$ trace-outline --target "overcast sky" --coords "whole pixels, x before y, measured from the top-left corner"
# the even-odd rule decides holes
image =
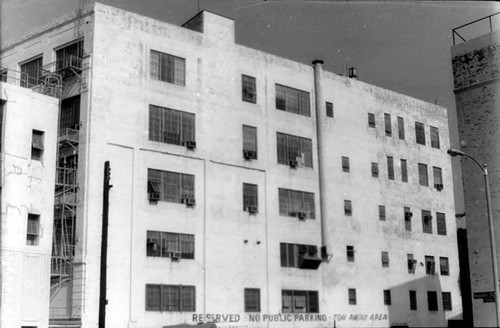
[[[360,80],[443,106],[448,108],[452,129],[452,144],[458,147],[458,138],[456,134],[456,120],[450,52],[452,42],[452,29],[459,26],[500,11],[500,4],[496,2],[434,1],[401,1],[255,0],[102,0],[99,1],[174,24],[180,25],[196,14],[201,8],[235,19],[236,41],[240,44],[308,64],[315,59],[325,60],[325,69],[337,73],[345,73],[345,67],[356,66]],[[31,31],[38,26],[77,8],[81,0],[0,0],[1,17],[0,22],[2,42]],[[486,22],[460,32],[466,39],[490,32]],[[500,29],[500,14],[493,22],[493,29]]]

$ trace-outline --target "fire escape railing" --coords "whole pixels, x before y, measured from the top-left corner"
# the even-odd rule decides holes
[[[456,37],[457,37],[462,41],[460,42],[464,42],[468,41],[458,32],[458,30],[462,30],[466,27],[470,27],[470,26],[478,23],[487,20],[489,24],[489,30],[490,31],[481,33],[481,35],[493,32],[493,25],[492,18],[495,16],[500,14],[500,12],[493,14],[479,19],[460,26],[455,28],[452,30],[453,40],[453,45],[457,45],[457,41]]]

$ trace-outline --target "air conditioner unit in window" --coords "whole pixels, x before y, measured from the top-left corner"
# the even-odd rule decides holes
[[[409,219],[412,218],[413,214],[412,212],[405,212],[405,219]]]
[[[252,150],[245,150],[244,149],[243,154],[244,159],[248,160],[255,159],[256,157],[256,152]]]
[[[434,187],[439,191],[443,190],[443,184],[435,184]]]
[[[299,268],[304,269],[317,269],[323,260],[317,256],[317,248],[314,246],[305,246],[307,247],[306,252],[301,252],[300,248],[299,251]]]
[[[187,198],[182,198],[181,202],[187,206],[190,207],[192,207],[196,205],[196,202],[194,198],[189,198],[185,197]]]
[[[246,206],[245,209],[245,211],[249,212],[250,214],[254,214],[258,213],[258,208],[255,206]]]
[[[196,147],[196,142],[194,141],[185,141],[184,144],[185,145],[187,149],[195,149]]]
[[[297,168],[298,164],[298,161],[295,159],[289,161],[289,166],[292,168]]]
[[[149,193],[149,200],[153,202],[156,202],[160,200],[160,193],[156,192],[153,192]]]
[[[170,256],[171,260],[176,262],[180,261],[182,256],[181,252],[176,251],[172,251],[174,252],[171,252]]]
[[[297,216],[299,219],[300,220],[305,220],[307,216],[308,215],[304,212],[297,212]]]

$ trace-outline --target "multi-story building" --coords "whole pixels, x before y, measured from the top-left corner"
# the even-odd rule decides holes
[[[487,166],[489,175],[493,216],[495,224],[496,245],[500,245],[500,224],[498,220],[500,216],[500,111],[498,105],[500,101],[500,59],[500,32],[491,29],[497,25],[500,17],[496,14],[475,22],[471,25],[465,25],[453,31],[456,44],[451,49],[460,143],[461,150]],[[482,172],[472,160],[462,159],[462,164],[464,192],[470,267],[474,326],[478,327],[497,326],[495,304],[492,297],[494,286],[489,228],[487,219],[485,186]],[[490,26],[487,34],[473,38],[464,37],[483,30],[483,26]],[[496,255],[499,261],[498,251]]]
[[[35,74],[58,73],[63,79],[59,125],[58,170],[65,177],[63,186],[56,186],[56,198],[63,197],[54,213],[54,239],[52,263],[51,325],[95,327],[99,318],[102,217],[109,217],[105,321],[111,327],[157,327],[177,324],[215,321],[225,327],[332,327],[445,326],[448,320],[461,318],[458,263],[450,158],[445,154],[449,144],[446,109],[344,76],[324,71],[320,59],[308,66],[234,43],[234,21],[204,10],[180,27],[98,3],[74,15],[69,15],[1,49],[2,66],[26,72],[26,65],[36,60],[43,69]],[[110,161],[109,216],[103,196],[104,163]]]

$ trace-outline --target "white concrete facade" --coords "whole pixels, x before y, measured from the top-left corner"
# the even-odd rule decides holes
[[[235,44],[233,20],[204,11],[187,26],[202,24],[203,32],[172,25],[97,3],[86,15],[83,33],[87,68],[82,76],[79,176],[79,203],[76,250],[84,293],[80,319],[82,327],[96,327],[98,320],[103,163],[110,160],[112,188],[110,194],[107,299],[107,325],[113,327],[149,327],[217,320],[225,327],[387,327],[398,323],[417,327],[446,326],[446,319],[460,319],[461,307],[458,285],[458,261],[450,160],[444,151],[449,144],[446,109],[316,68],[322,78],[315,80],[315,68]],[[150,104],[195,114],[196,149],[150,140]],[[148,200],[148,168],[194,175],[194,207],[163,201],[153,203]],[[10,46],[0,54],[4,65],[13,67],[25,59],[22,49],[44,54],[74,39],[75,20],[66,25],[62,20],[43,33]],[[195,311],[146,311],[146,284],[195,286]],[[147,231],[161,231],[194,235],[194,258],[176,262],[168,258],[147,256]],[[312,140],[312,167],[291,168],[277,162],[277,133],[284,133]],[[317,270],[280,267],[280,243],[325,246],[328,254]],[[151,79],[150,55],[152,50],[185,58],[185,86]],[[314,193],[315,220],[280,215],[278,188]],[[309,93],[310,117],[276,109],[276,83]],[[318,292],[319,310],[312,313],[283,313],[282,289]],[[242,157],[242,125],[257,127],[258,159],[249,161]],[[242,183],[258,185],[258,214],[243,211]],[[418,262],[425,263],[424,256],[435,256],[437,275],[427,275],[420,263],[414,275],[407,272],[407,253],[412,253]],[[245,312],[244,288],[260,288],[260,312]],[[256,103],[242,101],[242,74],[256,78]],[[420,210],[432,211],[433,234],[423,234]],[[428,164],[430,187],[419,186],[417,163]],[[426,146],[415,144],[414,121],[425,124]],[[440,192],[433,188],[432,166],[442,168],[444,189]],[[436,235],[436,211],[446,215],[447,235]],[[440,149],[430,147],[429,126],[439,127]],[[404,206],[413,211],[412,232],[404,232]],[[437,292],[438,311],[427,310],[427,291]],[[395,181],[387,179],[386,156],[393,156],[395,164]],[[403,184],[397,162],[407,159],[409,181]],[[386,137],[384,131],[384,112],[392,116],[392,137]],[[439,257],[449,258],[449,276],[439,274]],[[441,292],[451,292],[452,309],[444,311]],[[417,310],[410,310],[408,290],[417,290]],[[398,138],[397,117],[405,119],[405,140]],[[349,244],[355,247],[355,263],[346,261],[346,248]],[[351,217],[344,216],[344,199],[352,200],[353,212]],[[357,290],[357,305],[349,305],[348,288]],[[390,266],[381,268],[381,251],[389,252]],[[350,158],[350,173],[342,172],[341,156]],[[372,178],[370,168],[371,162],[379,162],[379,178]],[[325,102],[334,103],[334,117],[325,117]],[[386,206],[387,220],[379,221],[378,205]],[[383,290],[391,290],[391,305],[384,305]],[[367,113],[375,114],[376,128],[368,127]],[[320,88],[322,100],[315,106]]]

